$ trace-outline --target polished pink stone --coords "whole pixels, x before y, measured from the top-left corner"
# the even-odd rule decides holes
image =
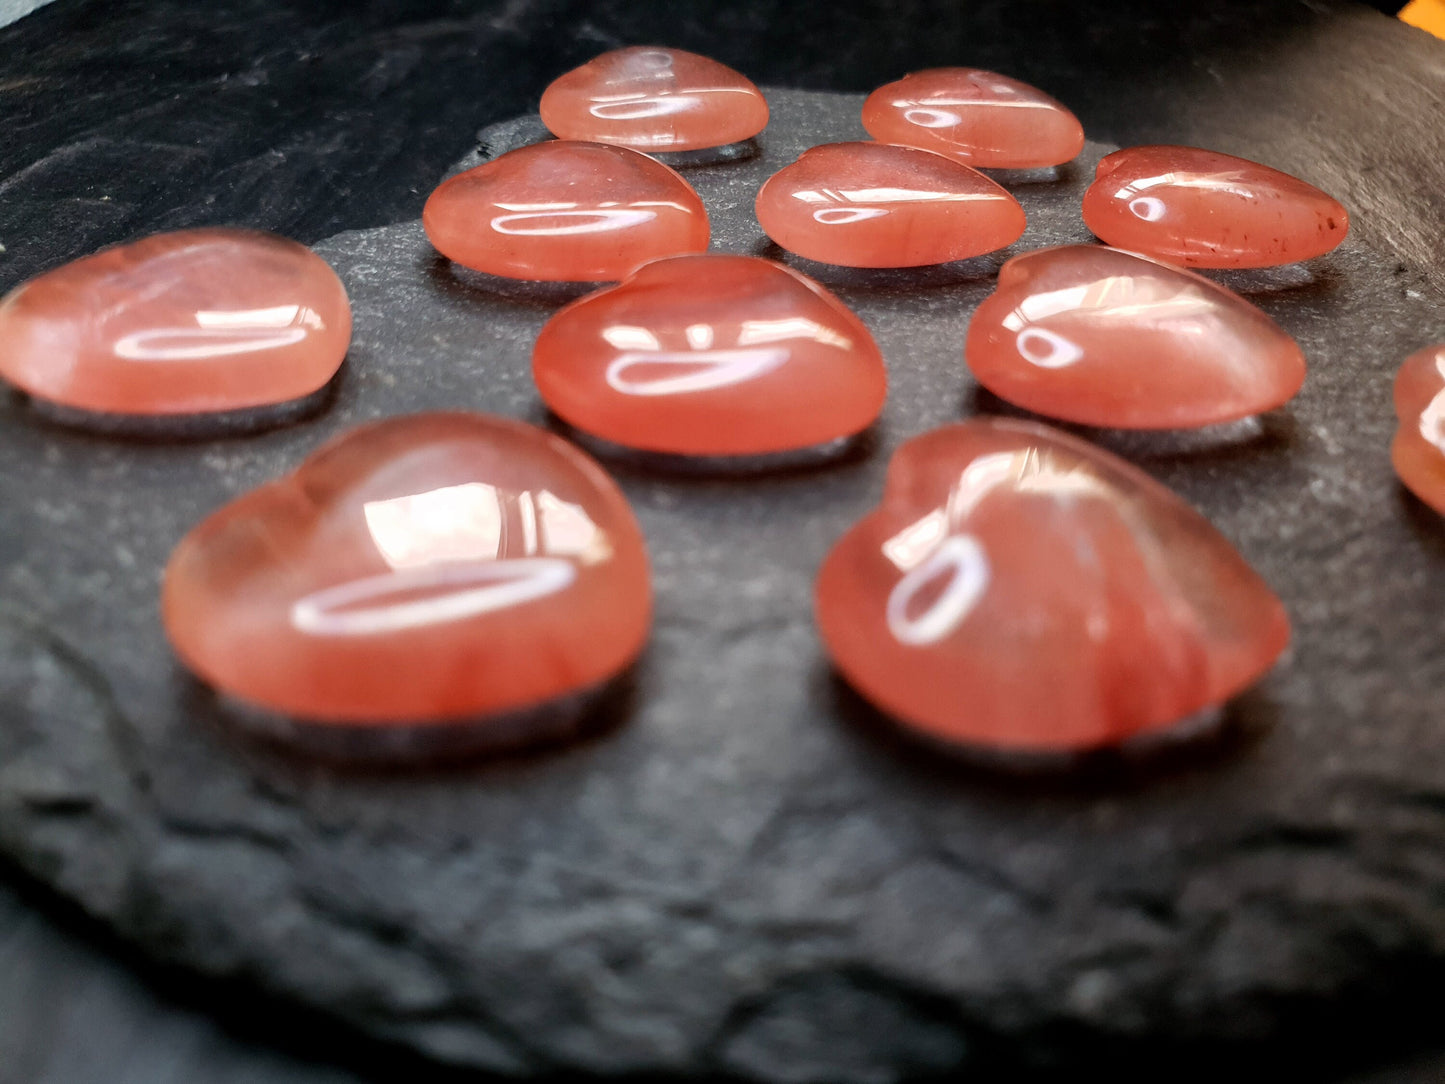
[[[584,298],[559,312],[538,335],[533,357],[534,377],[543,398],[556,413],[580,429],[621,445],[652,451],[696,455],[748,455],[804,448],[860,432],[879,415],[886,395],[886,371],[880,353],[865,325],[834,296],[801,274],[767,260],[737,255],[694,255],[648,263],[621,284]]]
[[[1267,315],[1232,292],[1200,276],[1138,255],[1104,247],[1079,245],[1040,250],[1012,258],[1000,271],[997,290],[978,307],[970,321],[966,349],[968,366],[981,385],[1008,402],[1051,417],[1096,426],[1147,429],[1202,426],[1246,417],[1279,407],[1299,391],[1305,376],[1305,360],[1297,344]]]
[[[1029,84],[995,73],[962,66],[917,71],[872,92],[861,111],[864,128],[879,142],[902,144],[949,154],[973,167],[1026,168],[1054,166],[1074,159],[1084,147],[1084,132],[1077,118],[1059,102]]]
[[[317,392],[335,375],[347,351],[352,321],[346,291],[331,267],[304,246],[274,235],[238,229],[197,229],[154,235],[133,243],[108,248],[32,279],[0,299],[0,376],[33,397],[83,411],[133,415],[170,415],[220,412],[278,404]]]
[[[706,250],[710,234],[707,213],[698,195],[677,173],[653,159],[630,149],[590,142],[550,141],[519,148],[443,182],[429,197],[423,212],[423,225],[432,244],[446,257],[468,268],[504,277],[557,281],[606,281],[619,279],[648,260]]]
[[[816,585],[816,615],[825,644],[840,671],[863,695],[911,729],[940,741],[1022,752],[1054,753],[1107,745],[1161,729],[1234,696],[1268,671],[1289,641],[1289,623],[1279,600],[1229,543],[1198,513],[1141,471],[1092,445],[1035,423],[979,418],[926,433],[904,444],[891,462],[882,503],[841,538],[824,562]]]
[[[1350,223],[1347,211],[1337,200],[1291,175],[1251,161],[1207,150],[1178,146],[1141,146],[1115,152],[1102,159],[1083,201],[1084,222],[1103,242],[1189,266],[1228,268],[1267,267],[1310,259],[1331,251],[1344,240]]]
[[[438,413],[389,418],[352,431],[313,454],[295,472],[235,500],[194,528],[175,549],[165,573],[161,610],[167,634],[184,663],[207,682],[250,703],[311,722],[353,725],[447,723],[529,707],[593,687],[617,674],[637,656],[648,634],[651,596],[644,541],[622,493],[593,461],[560,438],[520,422],[478,414]]]
[[[1392,448],[1392,462],[1402,482],[1425,503],[1445,515],[1445,343],[1419,351],[1407,359],[1397,375],[1394,391],[1394,402],[1399,424]]]
[[[1023,209],[1009,193],[981,173],[943,155],[908,147],[866,142],[844,142],[813,147],[771,177],[758,193],[755,212],[764,230],[779,246],[812,260],[855,267],[884,268],[935,264],[977,256],[1008,246],[1023,233],[1026,223]]]
[[[539,114],[547,128],[562,139],[598,141],[645,151],[680,151],[714,147],[749,139],[763,130],[770,116],[767,103],[755,85],[733,69],[705,57],[678,49],[655,47],[628,47],[607,52],[556,79],[542,94]]]

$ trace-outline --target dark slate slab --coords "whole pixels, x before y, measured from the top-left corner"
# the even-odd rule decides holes
[[[1228,276],[1301,340],[1313,368],[1304,392],[1287,410],[1224,431],[1177,438],[1091,433],[1197,503],[1280,590],[1297,624],[1296,646],[1280,670],[1236,709],[1227,738],[1160,761],[1090,763],[1069,774],[1027,779],[946,763],[901,744],[828,671],[809,620],[811,576],[831,541],[876,499],[889,452],[912,433],[999,405],[974,390],[960,359],[968,312],[990,290],[996,257],[919,272],[852,272],[796,262],[836,289],[872,326],[889,362],[893,389],[885,416],[864,446],[832,465],[772,473],[703,474],[609,459],[650,537],[658,595],[658,624],[624,719],[593,741],[548,753],[426,772],[340,771],[237,741],[223,710],[173,664],[155,621],[156,580],[168,550],[192,522],[361,420],[406,411],[467,406],[548,423],[527,377],[531,337],[574,288],[487,281],[439,261],[414,223],[339,235],[317,247],[345,278],[357,311],[356,342],[332,407],[313,422],[249,437],[183,444],[115,441],[45,424],[15,400],[0,408],[0,472],[6,499],[0,560],[0,844],[17,862],[154,955],[312,1007],[440,1059],[507,1073],[723,1073],[761,1080],[888,1080],[970,1066],[1004,1073],[1059,1057],[1079,1066],[1128,1048],[1143,1066],[1323,1065],[1427,1030],[1445,955],[1445,751],[1437,739],[1445,659],[1438,650],[1445,528],[1393,484],[1387,457],[1391,368],[1428,336],[1441,302],[1420,272],[1357,241],[1305,267]],[[714,216],[716,248],[777,256],[750,216],[757,184],[810,143],[857,136],[858,96],[769,91],[776,115],[756,158],[688,171]],[[1076,210],[1090,165],[1109,147],[1095,144],[1057,179],[1011,178],[1031,220],[1021,247],[1087,239]],[[486,133],[494,152],[535,133],[526,119]]]

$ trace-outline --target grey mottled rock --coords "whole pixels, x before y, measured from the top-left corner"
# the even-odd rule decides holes
[[[345,773],[236,742],[212,698],[173,664],[155,619],[157,577],[171,545],[206,511],[289,467],[327,438],[369,417],[462,405],[546,422],[527,374],[531,336],[571,290],[455,275],[411,224],[337,236],[318,247],[345,279],[356,307],[356,341],[334,405],[314,422],[239,439],[187,444],[126,442],[55,428],[11,401],[0,414],[0,844],[17,862],[153,953],[205,973],[239,977],[445,1059],[509,1073],[723,1072],[768,1080],[880,1081],[1138,1037],[1161,1051],[1206,1039],[1294,1041],[1351,998],[1387,1014],[1414,1005],[1445,967],[1445,746],[1440,743],[1445,530],[1394,486],[1387,459],[1392,366],[1439,330],[1440,301],[1414,269],[1354,243],[1307,267],[1230,277],[1301,340],[1313,367],[1304,392],[1286,411],[1218,433],[1171,439],[1093,433],[1198,504],[1281,591],[1297,624],[1292,657],[1237,709],[1236,736],[1166,763],[1091,766],[1064,778],[1018,779],[936,762],[882,736],[870,713],[831,678],[809,620],[811,575],[834,537],[877,499],[888,453],[910,435],[985,407],[961,364],[969,311],[989,290],[997,258],[920,272],[859,273],[807,265],[870,323],[891,366],[886,416],[863,447],[830,467],[711,476],[611,460],[652,543],[658,622],[627,720],[590,742],[547,754],[429,772]],[[758,183],[809,143],[859,136],[856,96],[769,92],[776,116],[756,158],[688,171],[713,213],[716,248],[773,254],[750,215]],[[1077,202],[1100,145],[1055,181],[1014,178],[1031,223],[1021,247],[1085,239]]]

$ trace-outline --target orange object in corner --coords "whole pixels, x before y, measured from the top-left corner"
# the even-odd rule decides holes
[[[1412,0],[1399,13],[1399,18],[1403,21],[1426,31],[1441,39],[1445,39],[1445,0]]]

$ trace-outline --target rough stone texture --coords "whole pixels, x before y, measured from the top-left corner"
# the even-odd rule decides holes
[[[798,262],[859,311],[890,361],[892,398],[870,441],[836,464],[784,472],[697,473],[649,461],[610,460],[652,542],[658,624],[626,719],[586,745],[426,774],[341,772],[235,742],[217,705],[171,662],[154,615],[158,572],[171,545],[204,512],[288,467],[335,432],[384,413],[464,405],[545,421],[527,374],[531,336],[575,288],[514,283],[451,271],[413,223],[339,236],[318,247],[345,279],[357,314],[354,346],[333,406],[314,422],[243,439],[185,444],[125,443],[53,427],[9,401],[0,412],[0,845],[23,866],[156,955],[310,1005],[440,1058],[509,1073],[722,1073],[766,1080],[888,1080],[970,1064],[984,1070],[1066,1055],[1076,1067],[1128,1040],[1137,1058],[1283,1058],[1295,1069],[1390,1041],[1432,1004],[1445,966],[1445,751],[1437,737],[1445,662],[1438,645],[1445,528],[1394,485],[1388,460],[1390,376],[1441,310],[1422,274],[1355,241],[1307,267],[1219,276],[1263,305],[1306,349],[1312,375],[1290,408],[1257,422],[1187,438],[1093,433],[1197,504],[1282,593],[1297,626],[1293,657],[1239,709],[1228,739],[1163,762],[1088,764],[1081,773],[1023,779],[938,761],[900,744],[828,673],[808,617],[812,574],[833,538],[877,499],[889,450],[916,431],[997,404],[973,389],[960,361],[965,326],[1000,257],[922,271],[855,272]],[[811,142],[858,137],[858,97],[772,91],[774,117],[757,158],[688,171],[713,216],[715,248],[775,255],[749,213],[758,183]],[[1100,145],[1058,180],[1015,184],[1031,223],[1018,247],[1086,239],[1077,204]],[[534,133],[530,120],[489,133],[493,152]]]

